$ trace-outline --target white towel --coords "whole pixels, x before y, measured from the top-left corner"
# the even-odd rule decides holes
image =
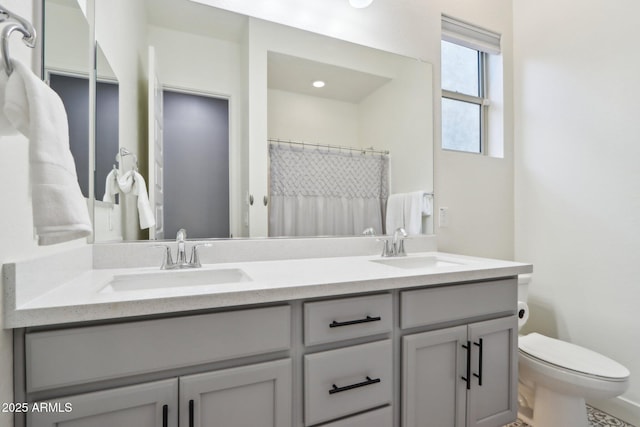
[[[405,230],[408,235],[417,235],[422,233],[422,219],[423,215],[430,214],[430,204],[426,192],[422,191],[413,192],[404,194],[404,222]]]
[[[105,184],[105,193],[102,200],[105,202],[114,203],[115,201],[115,195],[118,194],[119,189],[118,182],[118,172],[116,169],[112,169],[107,176]]]
[[[385,231],[387,235],[391,235],[396,229],[400,227],[404,227],[404,194],[393,194],[389,196],[387,203],[386,220],[386,226]]]
[[[114,195],[121,191],[125,193],[137,196],[137,204],[139,220],[141,229],[146,229],[156,224],[149,200],[145,181],[141,174],[135,171],[130,171],[125,173],[120,176],[119,171],[113,169],[107,176],[105,186],[105,193],[103,197],[103,201],[108,202],[114,202]]]
[[[90,236],[92,229],[88,209],[78,183],[74,160],[69,149],[69,141],[67,116],[62,102],[56,93],[52,90],[23,64],[13,60],[14,71],[8,78],[4,70],[0,70],[0,92],[4,98],[0,110],[0,132],[6,135],[14,133],[9,124],[29,139],[30,175],[34,224],[40,245],[49,245]]]
[[[134,176],[134,181],[131,194],[138,196],[137,202],[140,225],[140,229],[146,229],[155,225],[155,220],[153,212],[150,205],[145,180],[138,172],[133,172]]]

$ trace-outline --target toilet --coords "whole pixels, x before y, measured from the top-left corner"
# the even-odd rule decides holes
[[[557,427],[561,426],[588,427],[587,415],[585,403],[585,399],[604,399],[616,397],[625,392],[628,386],[630,373],[626,367],[598,353],[576,345],[536,333],[518,336],[519,354],[519,416],[534,427]],[[523,320],[518,324],[521,329],[528,316],[527,296],[531,275],[520,275],[518,279],[518,289],[519,317]]]

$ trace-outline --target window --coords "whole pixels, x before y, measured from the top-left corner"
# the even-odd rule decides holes
[[[442,149],[476,153],[484,153],[486,149],[489,101],[487,80],[489,55],[500,53],[500,35],[442,15],[441,65],[442,93]]]

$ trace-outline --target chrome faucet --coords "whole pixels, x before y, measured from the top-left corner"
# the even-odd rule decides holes
[[[378,239],[383,241],[383,250],[381,256],[384,257],[389,257],[406,256],[404,245],[404,240],[407,236],[405,229],[400,227],[395,230],[392,238],[391,245],[389,239]]]
[[[161,267],[161,269],[166,270],[189,268],[197,268],[201,267],[199,256],[198,248],[212,246],[209,244],[197,244],[192,247],[191,255],[189,261],[187,261],[186,252],[186,244],[187,234],[185,229],[180,229],[177,233],[176,237],[177,249],[176,261],[174,263],[171,253],[171,248],[167,245],[155,245],[152,247],[159,247],[165,249],[165,253]]]

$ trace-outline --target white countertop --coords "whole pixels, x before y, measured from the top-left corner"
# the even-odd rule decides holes
[[[381,256],[352,256],[208,264],[203,264],[202,270],[240,269],[249,277],[248,281],[210,285],[182,286],[137,290],[109,290],[109,283],[115,276],[150,272],[173,275],[176,270],[162,272],[156,267],[130,268],[77,269],[65,274],[64,278],[50,286],[45,283],[36,284],[31,290],[18,292],[21,278],[30,276],[20,270],[20,264],[10,264],[4,271],[4,328],[13,328],[186,311],[350,294],[506,277],[533,272],[531,264],[479,258],[435,252],[412,253],[406,258],[435,257],[445,261],[452,261],[456,264],[433,267],[400,268],[371,261],[380,260]],[[31,280],[46,282],[43,277]],[[28,270],[29,264],[21,269]]]

